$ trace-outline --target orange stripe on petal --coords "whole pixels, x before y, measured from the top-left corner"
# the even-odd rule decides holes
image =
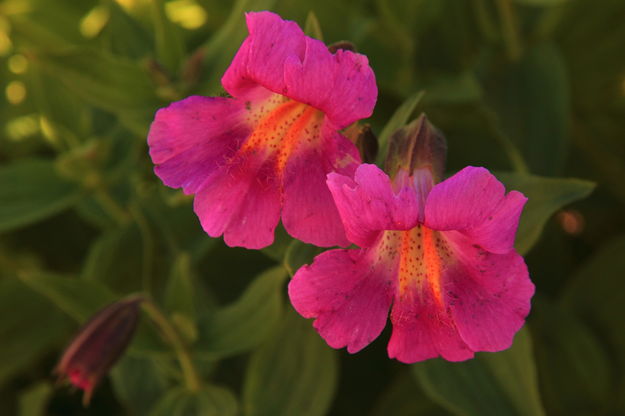
[[[426,227],[420,225],[408,231],[394,232],[401,233],[401,242],[399,246],[399,267],[398,272],[400,296],[404,297],[412,292],[413,287],[417,289],[425,297],[425,290],[429,290],[439,306],[443,304],[441,280],[444,264],[450,260],[448,247],[440,234]]]
[[[299,145],[307,143],[314,145],[318,137],[323,113],[311,106],[289,99],[280,95],[276,94],[255,108],[250,107],[247,121],[255,125],[253,131],[241,148],[241,152],[265,153],[267,159],[275,158],[275,166],[278,173],[282,173],[290,156]]]

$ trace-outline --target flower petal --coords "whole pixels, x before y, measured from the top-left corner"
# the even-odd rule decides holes
[[[348,239],[361,247],[370,247],[376,240],[380,232],[384,230],[407,230],[412,228],[416,225],[418,212],[417,199],[414,189],[408,186],[402,187],[398,193],[394,193],[390,180],[387,175],[374,165],[363,164],[357,169],[353,180],[346,176],[335,173],[329,174],[327,182],[346,230]]]
[[[237,100],[222,98],[210,98],[198,96],[191,96],[158,111],[149,131],[148,142],[152,161],[156,166],[154,171],[168,187],[183,188],[184,192],[189,194],[198,192],[206,179],[224,164],[225,160],[232,156],[249,133],[249,129],[244,123],[244,106]]]
[[[283,20],[276,14],[269,12],[251,12],[246,15],[249,34],[222,79],[223,87],[233,96],[246,99],[251,89],[258,85],[274,92],[312,106],[324,112],[338,130],[358,120],[370,116],[377,98],[377,89],[373,72],[365,56],[348,51],[339,51],[335,54],[330,53],[323,42],[307,37],[294,22]]]
[[[523,258],[514,251],[506,254],[493,254],[473,245],[467,237],[459,233],[446,232],[445,236],[455,254],[457,262],[449,268],[445,276],[449,306],[460,335],[470,348],[476,351],[500,351],[508,348],[512,343],[514,335],[523,325],[531,307],[530,301],[534,291],[534,286],[530,280]]]
[[[427,198],[425,210],[425,222],[426,226],[435,230],[458,230],[466,234],[473,242],[494,253],[506,253],[513,249],[514,239],[522,209],[527,199],[520,192],[512,191],[506,195],[504,186],[491,174],[485,168],[467,167],[448,179],[434,186]]]
[[[245,97],[248,90],[259,84],[273,92],[285,95],[286,87],[284,80],[284,66],[286,59],[292,56],[299,59],[303,59],[305,48],[305,36],[303,32],[295,22],[284,20],[274,12],[251,12],[246,14],[246,18],[249,34],[238,51],[229,67],[222,78],[222,84],[227,92],[236,97]]]
[[[300,268],[289,284],[289,295],[294,308],[305,318],[317,318],[314,323],[315,328],[332,348],[341,348],[347,346],[348,353],[358,352],[378,337],[385,325],[392,298],[392,270],[385,270],[381,267],[373,268],[365,252],[361,250],[340,250],[327,251],[316,257],[312,265]]]
[[[474,353],[467,345],[459,335],[452,318],[442,305],[438,304],[434,294],[420,292],[421,288],[414,287],[404,293],[402,297],[398,295],[392,308],[391,319],[393,326],[392,334],[388,346],[388,356],[405,363],[412,363],[440,356],[449,361],[462,361],[473,357]]]
[[[217,237],[223,234],[225,243],[230,246],[239,246],[251,249],[259,249],[270,245],[274,239],[274,231],[280,217],[280,200],[279,185],[275,177],[275,171],[260,158],[255,158],[253,154],[245,154],[238,157],[206,180],[206,184],[196,196],[194,202],[194,209],[200,220],[203,228],[211,237]]]
[[[324,247],[349,245],[342,222],[325,180],[329,172],[338,172],[351,176],[360,162],[360,157],[355,146],[340,134],[334,131],[325,123],[321,128],[320,140],[312,140],[313,145],[309,145],[305,140],[292,152],[286,164],[284,174],[284,203],[282,215],[282,220],[285,228],[290,235],[305,242]]]
[[[364,56],[350,51],[340,50],[334,55],[330,53],[323,42],[307,37],[305,54],[302,60],[292,56],[285,61],[284,78],[288,95],[294,99],[311,105],[323,111],[338,128],[343,128],[358,120],[371,116],[377,97],[377,89],[373,72],[368,63],[368,59]]]

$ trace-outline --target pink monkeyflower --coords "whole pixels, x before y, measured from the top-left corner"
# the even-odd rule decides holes
[[[468,167],[438,184],[434,184],[431,166],[398,170],[393,180],[374,165],[362,164],[353,178],[337,173],[329,173],[327,181],[346,229],[348,239],[361,248],[329,250],[317,256],[311,265],[300,268],[289,284],[289,295],[294,308],[306,318],[316,318],[313,325],[332,348],[346,347],[349,353],[358,352],[379,336],[385,326],[389,312],[393,327],[388,349],[389,356],[405,363],[411,363],[439,356],[450,361],[462,361],[473,357],[475,351],[499,351],[510,347],[515,333],[521,328],[530,309],[530,300],[534,292],[524,260],[512,247],[520,215],[527,198],[515,190],[506,194],[503,185],[484,168]]]
[[[300,240],[321,246],[348,245],[340,218],[325,182],[329,171],[351,176],[361,161],[355,145],[339,133],[340,129],[371,115],[377,95],[374,75],[365,56],[344,49],[332,54],[322,42],[306,36],[296,24],[270,12],[246,14],[249,33],[222,79],[223,87],[233,98],[191,96],[158,111],[150,129],[148,140],[156,174],[170,187],[181,188],[187,194],[195,194],[194,209],[205,231],[214,238],[223,235],[227,245],[258,249],[270,245],[274,238],[274,230],[281,218],[287,232]]]

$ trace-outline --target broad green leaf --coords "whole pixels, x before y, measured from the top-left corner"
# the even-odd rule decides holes
[[[117,1],[105,2],[109,15],[109,19],[107,23],[99,37],[111,53],[137,59],[145,57],[153,48],[153,41],[145,26],[132,16],[128,14],[124,8]]]
[[[423,99],[425,104],[443,104],[452,103],[456,104],[476,101],[480,99],[482,94],[482,90],[474,74],[469,70],[459,74],[441,74],[420,84],[420,88],[425,92]]]
[[[584,198],[590,194],[595,186],[592,182],[578,179],[566,178],[550,178],[518,173],[498,173],[497,177],[505,184],[507,191],[516,190],[521,192],[529,199],[522,214],[516,239],[516,248],[522,254],[527,253],[538,240],[546,222],[556,211],[573,202]]]
[[[500,123],[504,133],[514,141],[524,157],[531,171],[543,175],[558,175],[564,166],[569,145],[569,126],[571,116],[569,82],[566,65],[557,46],[551,43],[540,43],[528,49],[519,62],[512,63],[502,74],[489,76],[494,82],[489,85],[494,108],[499,116]]]
[[[312,10],[308,12],[304,28],[304,33],[313,38],[323,41],[323,35],[319,21],[315,13]]]
[[[539,416],[544,414],[538,390],[536,371],[529,332],[522,330],[517,334],[513,346],[508,350],[496,353],[477,353],[475,358],[464,362],[456,363],[437,359],[418,363],[412,366],[415,375],[426,393],[435,401],[455,414],[470,416],[516,416]]]
[[[23,274],[19,277],[23,282],[35,291],[47,298],[60,309],[79,322],[84,322],[98,310],[116,299],[112,292],[98,282],[48,274],[39,273],[37,274],[32,273],[30,274]]]
[[[276,332],[262,347],[255,351],[251,358],[246,372],[243,391],[244,416],[289,416],[293,415],[304,416],[320,416],[325,415],[334,396],[337,381],[336,354],[315,332],[310,322],[301,318],[291,311],[284,316]]]
[[[111,373],[112,385],[117,398],[134,415],[141,416],[147,416],[150,412],[150,405],[155,403],[161,398],[168,388],[168,381],[164,373],[163,369],[159,367],[160,361],[152,357],[148,358],[125,355],[113,369]]]
[[[165,10],[165,0],[151,0],[152,8],[152,19],[154,27],[156,48],[156,54],[159,62],[163,64],[172,74],[176,74],[181,64],[184,54],[184,46],[179,28],[167,17]]]
[[[0,279],[0,316],[6,318],[0,320],[0,332],[1,336],[0,349],[0,386],[14,375],[30,367],[39,359],[61,343],[71,327],[71,322],[59,312],[43,298],[25,286],[19,280],[12,278]]]
[[[450,416],[451,414],[428,398],[421,390],[415,378],[411,376],[409,369],[405,368],[395,379],[390,382],[379,398],[370,416],[387,416],[391,415],[396,416]]]
[[[622,318],[625,312],[625,258],[625,236],[621,235],[601,247],[578,271],[573,277],[560,298],[560,304],[583,319],[594,333],[598,335],[603,342],[605,347],[609,348],[617,365],[615,379],[617,386],[617,391],[609,404],[621,412],[625,411],[625,351],[623,347],[625,343],[625,333],[622,329]]]
[[[593,332],[577,317],[572,312],[541,298],[535,298],[533,302],[533,312],[530,326],[533,336],[541,390],[545,405],[550,415],[574,415],[603,414],[609,404],[613,387],[610,383],[613,379],[612,366],[608,359],[607,351]]]
[[[79,199],[81,190],[78,184],[66,181],[58,175],[52,161],[40,159],[23,159],[0,168],[0,232],[26,225],[53,215],[69,207]]]
[[[287,276],[286,271],[281,267],[275,267],[259,275],[249,286],[240,298],[234,303],[216,311],[205,318],[200,324],[199,339],[196,345],[198,353],[218,357],[236,354],[247,350],[259,344],[269,335],[279,320],[282,309],[282,287]]]
[[[164,303],[165,307],[171,314],[171,318],[185,338],[191,342],[195,341],[198,336],[197,319],[198,315],[197,304],[197,292],[198,288],[195,283],[191,268],[191,257],[186,253],[181,253],[176,258],[172,267],[165,292],[165,299]]]
[[[96,282],[119,292],[126,292],[141,290],[141,279],[143,268],[143,253],[142,249],[143,243],[137,225],[133,223],[125,227],[111,230],[102,234],[92,245],[83,267],[81,274],[82,279]]]
[[[172,267],[165,293],[165,306],[171,313],[179,313],[184,315],[191,319],[195,319],[197,314],[196,303],[196,289],[194,283],[194,278],[192,274],[190,256],[186,253],[181,253],[176,258]]]
[[[156,94],[156,89],[150,80],[149,73],[138,64],[130,60],[115,56],[98,49],[82,48],[74,48],[63,52],[41,52],[36,55],[36,60],[43,70],[62,83],[71,91],[93,105],[116,114],[124,121],[132,120],[147,123],[152,117],[160,102]]]
[[[18,416],[43,416],[47,414],[46,409],[47,404],[53,392],[52,386],[47,382],[41,382],[30,387],[19,395],[19,411]]]
[[[377,165],[383,165],[388,151],[388,143],[391,135],[398,129],[404,126],[408,122],[416,107],[423,97],[425,92],[419,91],[408,98],[401,104],[386,124],[378,136],[379,148],[380,149],[377,160]]]
[[[183,388],[176,388],[171,390],[158,402],[153,410],[150,414],[152,416],[191,416],[195,415],[210,416],[236,416],[238,413],[238,404],[236,399],[232,392],[224,388],[212,385],[204,386],[197,392],[190,391]]]
[[[309,244],[304,243],[298,240],[292,240],[292,241],[285,253],[283,261],[284,266],[292,277],[300,267],[306,264],[310,264],[316,256],[322,253],[326,249]]]

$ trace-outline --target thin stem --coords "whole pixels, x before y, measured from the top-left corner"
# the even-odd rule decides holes
[[[129,219],[128,212],[113,198],[105,187],[101,186],[97,186],[94,190],[94,196],[96,200],[105,211],[115,220],[122,225],[127,223]]]
[[[510,60],[515,61],[521,56],[521,45],[518,27],[512,2],[512,0],[496,0],[497,7],[501,23],[501,27],[506,47],[507,54]]]
[[[143,307],[145,311],[159,328],[163,335],[173,348],[180,364],[186,387],[192,391],[198,391],[201,387],[202,383],[198,372],[194,364],[190,353],[182,338],[174,326],[165,315],[151,299],[147,299],[143,303]]]

